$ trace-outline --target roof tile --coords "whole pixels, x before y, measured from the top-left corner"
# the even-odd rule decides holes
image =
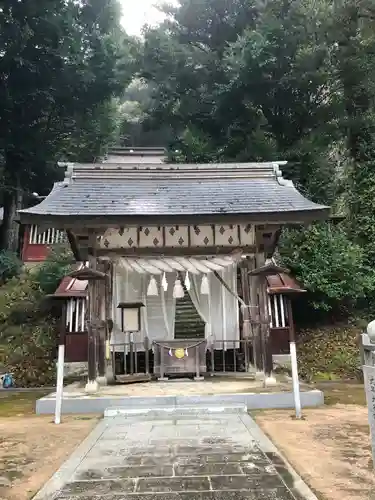
[[[39,205],[20,211],[25,214],[53,216],[74,216],[78,214],[84,216],[181,215],[241,214],[278,213],[322,210],[328,208],[310,201],[300,194],[290,182],[283,180],[279,171],[275,170],[275,164],[265,163],[258,164],[162,165],[125,165],[107,164],[77,165],[70,169],[69,179],[62,183],[57,183],[49,195]]]

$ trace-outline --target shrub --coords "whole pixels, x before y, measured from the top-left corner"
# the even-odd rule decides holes
[[[298,350],[299,370],[301,375],[305,380],[320,379],[333,379],[337,378],[352,379],[361,377],[360,358],[358,340],[358,335],[362,333],[362,329],[355,325],[345,324],[338,324],[319,328],[302,330],[299,335],[297,348]]]
[[[0,290],[0,363],[13,373],[16,385],[25,387],[51,384],[54,379],[55,371],[54,361],[55,349],[55,319],[52,313],[51,303],[46,302],[43,294],[35,280],[32,272],[25,271],[19,278],[14,278],[6,283]]]
[[[51,251],[46,260],[34,273],[34,281],[42,292],[46,294],[51,294],[55,292],[63,277],[71,271],[73,259],[71,253],[64,248],[56,249]]]
[[[301,230],[285,230],[281,239],[279,248],[282,261],[302,283],[305,288],[310,292],[306,297],[313,308],[329,311],[336,308],[347,311],[353,309],[360,299],[364,298],[374,287],[374,272],[365,265],[363,251],[360,246],[350,241],[343,230],[338,226],[333,226],[329,223],[320,223]]]
[[[55,365],[54,361],[55,347],[55,337],[54,322],[52,318],[48,318],[45,322],[37,326],[33,325],[11,325],[5,328],[2,334],[3,339],[2,358],[2,362],[13,375],[17,386],[27,387],[51,385],[55,379]]]
[[[20,274],[22,267],[22,262],[18,257],[16,253],[6,250],[2,250],[0,253],[0,283],[3,284],[7,282],[10,279]]]

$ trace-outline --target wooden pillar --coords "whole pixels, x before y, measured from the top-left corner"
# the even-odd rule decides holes
[[[98,373],[97,382],[101,385],[106,385],[107,381],[106,376],[106,364],[107,366],[106,357],[106,314],[107,312],[105,308],[105,295],[106,279],[104,280],[96,281],[97,311],[98,316],[97,329],[98,329],[97,334],[98,346],[97,344]],[[101,271],[105,271],[103,264],[99,266]]]
[[[108,384],[114,382],[114,367],[112,362],[115,356],[111,357],[110,344],[110,340],[113,327],[113,322],[112,313],[113,309],[112,305],[113,299],[113,262],[107,262],[105,271],[106,273],[106,278],[104,283],[105,319],[105,349],[106,371],[105,375]]]
[[[271,348],[270,329],[270,321],[268,309],[268,304],[267,283],[266,276],[259,276],[259,296],[260,300],[259,303],[260,319],[261,323],[260,327],[261,331],[261,339],[262,361],[263,369],[266,380],[271,378],[272,373],[273,369],[273,364]]]
[[[257,349],[256,345],[257,333],[256,325],[254,323],[254,319],[256,318],[258,309],[257,305],[256,284],[256,280],[248,274],[251,270],[255,269],[256,265],[255,255],[247,258],[244,263],[244,267],[241,272],[243,291],[243,299],[248,307],[243,308],[243,327],[244,335],[251,339],[252,343],[252,354],[253,354],[250,367],[251,370],[256,370],[257,362]]]
[[[260,322],[262,318],[261,313],[261,302],[260,291],[261,279],[257,276],[249,276],[251,283],[252,301],[257,307],[253,309],[253,323],[254,361],[256,368],[257,374],[261,374],[263,370],[262,339],[262,331]],[[259,252],[254,258],[254,264],[252,269],[262,266],[264,262],[264,257]]]
[[[97,309],[97,289],[96,280],[88,279],[88,297],[87,312],[88,316],[87,321],[88,343],[88,380],[85,389],[86,393],[95,392],[98,390],[98,384],[96,379],[97,375]],[[90,234],[90,245],[92,254],[89,257],[89,268],[96,271],[97,261],[94,250],[95,240],[95,235]]]
[[[251,277],[255,282],[254,288],[256,289],[258,309],[258,313],[255,324],[256,334],[254,341],[257,372],[263,371],[265,383],[270,384],[275,382],[271,375],[272,375],[273,364],[272,357],[270,337],[270,321],[268,309],[267,278],[265,273],[261,273]],[[263,251],[259,251],[256,257],[256,267],[261,269],[265,264],[265,254]]]

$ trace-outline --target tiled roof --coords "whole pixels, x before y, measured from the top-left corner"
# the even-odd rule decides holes
[[[304,290],[295,278],[288,274],[282,273],[274,275],[268,276],[267,275],[268,294],[280,294],[295,293],[304,292],[307,290]]]
[[[153,216],[235,214],[304,213],[313,212],[322,213],[321,217],[326,217],[328,208],[309,201],[296,190],[292,182],[283,179],[277,163],[214,164],[200,165],[100,163],[96,164],[68,164],[65,182],[56,184],[49,196],[36,206],[20,211],[21,216],[25,214],[45,216]]]
[[[87,281],[79,280],[70,276],[65,276],[60,283],[58,287],[54,293],[53,296],[57,298],[82,297],[86,297],[87,293]],[[84,264],[80,263],[76,265],[77,270],[82,268]]]

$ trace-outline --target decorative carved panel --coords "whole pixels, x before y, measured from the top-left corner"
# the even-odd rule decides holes
[[[190,226],[190,242],[192,247],[209,247],[214,245],[214,231],[213,226],[209,225],[196,225],[194,226]]]
[[[143,226],[139,228],[139,247],[156,248],[165,246],[164,245],[163,229],[160,225],[159,227],[153,226]]]
[[[250,246],[255,244],[255,233],[254,226],[250,224],[246,225],[240,225],[240,235],[241,245],[246,246]]]
[[[215,245],[222,246],[237,246],[240,244],[239,237],[238,225],[226,225],[215,225]]]
[[[189,230],[188,226],[180,225],[176,225],[172,226],[165,226],[165,247],[185,247],[189,246]]]
[[[112,228],[108,229],[100,240],[100,247],[103,248],[113,249],[128,248],[138,247],[137,236],[137,227],[122,227],[120,228]]]
[[[134,227],[108,228],[102,237],[98,238],[100,248],[105,249],[158,248],[195,248],[251,246],[255,244],[255,233],[253,225],[223,224],[217,224],[215,225],[200,225],[190,226],[184,225],[164,226],[148,226]]]

